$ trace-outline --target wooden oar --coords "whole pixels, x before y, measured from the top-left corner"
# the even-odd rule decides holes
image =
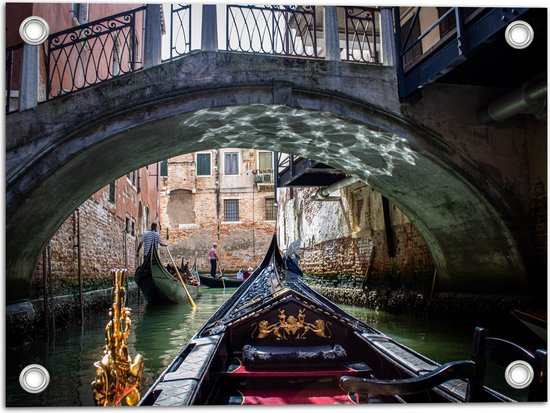
[[[218,258],[217,262],[218,264],[218,268],[219,266],[221,276],[220,276],[222,281],[223,289],[225,290],[226,286],[225,288],[225,282],[223,276],[223,271],[221,267],[221,264],[219,258]]]
[[[182,278],[180,274],[177,266],[167,245],[166,248],[173,264],[175,268],[176,273],[183,287],[189,301],[193,309],[197,307],[189,293]]]

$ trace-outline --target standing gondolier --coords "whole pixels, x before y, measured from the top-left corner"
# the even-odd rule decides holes
[[[139,252],[142,246],[144,247],[144,259],[148,255],[152,245],[155,241],[155,245],[158,249],[158,246],[167,246],[167,244],[162,241],[160,235],[157,231],[157,224],[152,222],[151,226],[151,230],[150,230],[143,234],[142,238],[138,246],[136,253],[136,257],[139,257]]]
[[[216,278],[217,263],[218,259],[217,250],[217,245],[215,242],[209,252],[210,265],[211,264],[210,274],[212,278]]]

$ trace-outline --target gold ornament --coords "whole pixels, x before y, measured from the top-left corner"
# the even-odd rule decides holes
[[[271,334],[275,335],[276,340],[288,340],[289,338],[300,339],[306,339],[306,334],[311,331],[319,337],[328,338],[332,336],[329,328],[331,323],[318,319],[313,323],[306,322],[305,308],[299,309],[297,318],[292,315],[287,317],[284,309],[278,309],[278,322],[271,324],[267,321],[263,320],[258,323],[252,323],[254,329],[251,336],[256,339],[263,339],[267,337]]]
[[[95,379],[92,383],[92,389],[94,396],[95,404],[99,406],[119,406],[124,401],[127,406],[135,406],[140,400],[139,388],[141,384],[143,367],[143,357],[138,353],[132,362],[127,348],[126,341],[130,333],[131,322],[130,318],[131,310],[125,306],[126,293],[125,288],[126,270],[112,270],[111,274],[113,278],[113,303],[109,313],[111,319],[105,329],[105,338],[106,344],[103,348],[103,358],[94,364],[96,371]]]

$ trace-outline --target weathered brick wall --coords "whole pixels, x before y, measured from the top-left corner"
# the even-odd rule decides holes
[[[420,234],[404,214],[395,206],[390,203],[390,212],[394,238],[395,256],[389,257],[384,221],[381,195],[362,183],[358,183],[341,190],[341,201],[322,202],[311,199],[317,188],[299,189],[280,189],[279,194],[279,230],[283,246],[287,245],[295,239],[302,239],[301,267],[309,276],[324,275],[323,279],[318,279],[321,284],[335,284],[329,279],[338,280],[337,284],[343,282],[342,276],[346,274],[353,284],[356,277],[363,279],[368,271],[369,277],[368,282],[371,286],[393,284],[422,288],[429,287],[433,278],[434,266],[430,253]]]
[[[139,215],[139,206],[148,208],[149,213],[148,222],[154,222],[159,218],[156,183],[156,177],[149,176],[147,169],[143,168],[139,171],[140,181],[138,194],[137,177],[135,186],[130,179],[124,176],[115,181],[115,203],[109,201],[109,185],[100,190],[79,206],[77,211],[67,218],[50,241],[51,251],[51,266],[54,295],[61,295],[78,291],[78,248],[79,242],[77,234],[78,222],[80,222],[80,237],[81,271],[83,279],[84,290],[88,291],[111,286],[110,270],[116,268],[128,268],[129,274],[133,275],[136,268],[135,252],[138,240]],[[32,297],[42,296],[43,274],[42,257],[39,257],[33,282]],[[132,235],[132,221],[135,229]],[[130,224],[127,229],[127,218]],[[144,222],[140,224],[145,227]]]
[[[210,268],[208,253],[213,243],[217,243],[221,267],[226,271],[235,271],[242,267],[255,267],[261,262],[268,247],[275,228],[275,221],[266,220],[266,198],[273,198],[273,189],[269,186],[257,186],[254,181],[254,171],[256,167],[256,151],[247,149],[227,150],[239,152],[239,175],[224,176],[223,151],[210,150],[212,164],[210,176],[196,176],[195,154],[187,154],[170,159],[168,165],[168,177],[164,179],[160,198],[161,226],[168,230],[161,233],[168,243],[172,255],[179,265],[182,259],[197,263],[200,272],[209,272]],[[224,212],[224,203],[225,199],[237,199],[239,207],[239,222],[226,222]],[[181,198],[181,190],[186,190],[187,205],[179,204],[179,208],[189,208],[186,213],[174,212],[175,198]],[[169,258],[166,251],[162,251],[161,257],[166,263]],[[216,163],[220,174],[216,174]]]

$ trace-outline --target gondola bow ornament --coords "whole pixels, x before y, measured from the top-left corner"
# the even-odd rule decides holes
[[[130,309],[125,306],[126,294],[125,290],[126,270],[112,270],[113,286],[113,304],[109,312],[110,320],[105,329],[105,343],[102,360],[93,364],[97,368],[95,379],[92,383],[92,389],[96,406],[118,406],[124,403],[129,406],[135,406],[140,400],[139,389],[142,381],[143,357],[138,353],[132,362],[126,343],[128,337],[130,333],[131,322],[130,317]]]

